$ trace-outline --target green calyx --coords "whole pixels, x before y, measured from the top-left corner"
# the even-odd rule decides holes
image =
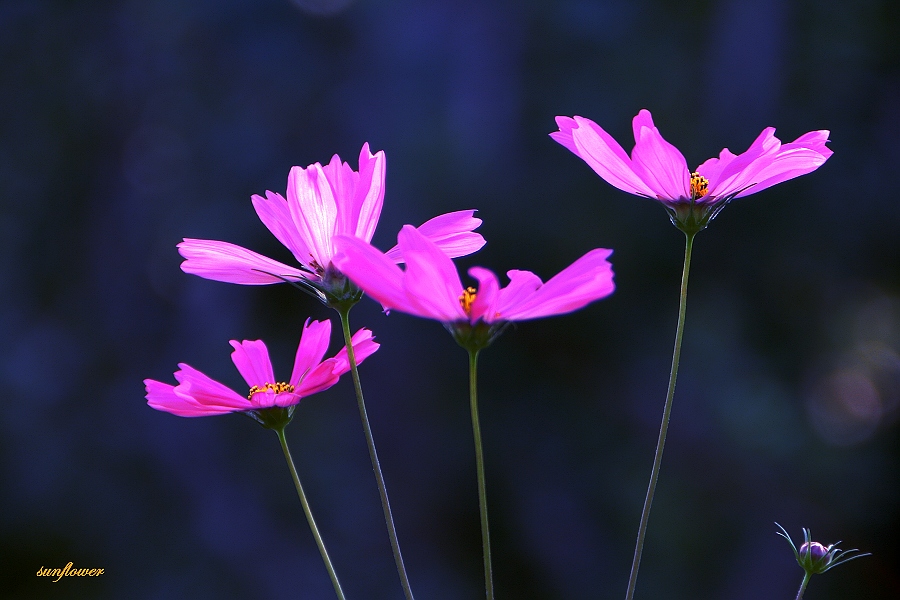
[[[291,421],[296,405],[285,407],[276,406],[243,412],[248,416],[252,418],[265,428],[277,431],[282,431],[287,425]]]
[[[492,324],[489,324],[479,320],[474,325],[468,321],[461,321],[445,323],[445,327],[451,334],[456,342],[462,347],[470,352],[477,352],[487,347],[505,330],[509,323],[505,321]]]

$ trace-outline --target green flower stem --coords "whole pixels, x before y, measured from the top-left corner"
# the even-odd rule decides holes
[[[679,312],[668,388],[656,451],[649,484],[643,507],[626,596],[626,600],[633,600],[635,589],[651,506],[658,479],[673,401],[680,356],[685,318],[688,280],[694,234],[686,234],[685,254],[681,287]]]
[[[493,600],[494,596],[489,527],[487,507],[484,462],[477,399],[477,364],[478,350],[469,350],[470,398],[471,415],[475,448],[481,525],[486,596],[487,600]]]
[[[340,315],[343,333],[356,394],[358,406],[368,449],[380,496],[385,520],[397,569],[406,600],[414,600],[410,584],[401,553],[397,534],[393,518],[385,482],[378,458],[371,428],[368,418],[363,394],[360,382],[354,350],[352,346],[349,322],[349,314],[350,306],[336,307]]]
[[[812,575],[808,572],[806,572],[802,581],[795,600],[801,600],[810,579]]]
[[[317,527],[307,500],[288,447],[284,431],[284,425],[280,428],[275,430],[278,437],[296,488],[299,497],[308,521],[309,525],[329,574],[337,596],[339,600],[346,600],[340,585],[336,572],[329,557],[323,541]]]

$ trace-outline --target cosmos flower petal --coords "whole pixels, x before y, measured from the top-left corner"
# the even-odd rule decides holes
[[[248,285],[264,285],[281,283],[285,280],[294,280],[306,278],[307,274],[299,269],[281,263],[234,244],[220,241],[185,238],[177,247],[181,255],[186,259],[181,265],[182,271],[211,280]]]
[[[231,359],[249,387],[256,386],[260,387],[277,382],[266,346],[261,340],[237,342],[231,339],[230,344],[234,349]]]
[[[372,332],[365,328],[360,328],[351,338],[351,343],[353,347],[356,361],[358,365],[378,350],[380,344],[374,341],[374,336]],[[350,365],[346,347],[344,347],[334,356],[335,366],[335,374],[342,375],[350,370]]]
[[[575,153],[583,159],[597,174],[611,185],[619,189],[634,194],[655,197],[655,191],[649,187],[635,171],[631,159],[620,145],[604,130],[591,120],[576,116],[574,120],[578,127],[571,130],[572,144],[576,149]],[[553,138],[560,142],[560,135]],[[568,129],[569,124],[563,121]],[[561,118],[557,118],[558,124]]]
[[[703,171],[697,170],[709,180],[709,196],[714,197],[729,196],[741,190],[753,187],[757,180],[755,176],[777,153],[782,144],[774,134],[775,128],[769,127],[762,131],[757,138],[746,151],[736,156],[721,168],[715,179],[711,178]]]
[[[478,282],[477,292],[475,300],[471,305],[470,314],[470,320],[482,319],[488,323],[492,322],[497,314],[497,303],[499,299],[500,284],[496,275],[490,270],[480,267],[473,267],[468,270],[469,275],[476,279]]]
[[[595,249],[584,255],[551,279],[518,305],[509,307],[501,317],[507,320],[524,320],[567,313],[579,309],[596,300],[611,294],[614,290],[613,275],[611,266],[607,259],[613,251],[605,249]]]
[[[316,163],[307,168],[293,167],[289,173],[287,191],[287,199],[292,221],[320,266],[325,267],[330,261],[333,253],[331,241],[334,234],[338,211],[333,192],[321,165]]]
[[[404,272],[390,259],[366,242],[352,236],[336,236],[335,241],[337,252],[333,259],[334,265],[358,286],[387,309],[399,309],[409,313],[411,306],[408,302],[403,287]]]
[[[303,397],[311,395],[329,388],[335,384],[342,375],[350,371],[350,366],[347,351],[344,346],[333,358],[328,359],[313,367],[296,386],[295,393]],[[361,364],[379,348],[379,344],[375,342],[371,331],[364,328],[356,332],[351,338],[357,365]]]
[[[440,215],[427,221],[417,228],[420,233],[433,242],[446,254],[451,258],[455,258],[471,254],[481,249],[486,243],[481,235],[472,231],[481,225],[482,220],[474,217],[475,210],[463,210]],[[385,253],[390,259],[397,263],[403,263],[403,258],[399,246],[395,246]]]
[[[310,250],[305,241],[293,225],[289,207],[286,199],[279,194],[266,190],[266,196],[253,195],[251,200],[258,217],[274,236],[286,247],[290,250],[296,260],[303,265],[308,265],[311,257]]]
[[[742,192],[738,193],[737,198],[755,193],[777,184],[814,171],[826,161],[828,157],[815,150],[804,148],[797,148],[785,150],[783,145],[782,151],[758,171],[755,175],[756,183]]]
[[[293,368],[289,383],[295,386],[317,365],[321,362],[330,342],[331,326],[330,320],[318,321],[307,319],[302,331],[296,354]]]
[[[233,412],[234,409],[219,407],[209,407],[201,405],[191,397],[175,392],[175,386],[150,379],[144,380],[148,405],[154,409],[185,417],[194,417]]]
[[[510,280],[510,284],[501,290],[499,296],[496,310],[500,313],[501,317],[507,313],[509,309],[525,302],[527,298],[543,285],[542,280],[532,272],[523,270],[511,270],[507,272],[507,276]]]
[[[410,225],[405,225],[398,236],[398,242],[407,265],[403,280],[403,284],[408,303],[420,309],[417,314],[443,321],[467,318],[459,302],[459,296],[463,289],[456,267],[447,255]]]
[[[359,155],[359,180],[356,191],[356,204],[353,215],[355,222],[354,229],[340,229],[339,233],[352,233],[357,237],[368,242],[372,240],[382,211],[385,188],[386,159],[383,150],[371,155],[368,143],[365,143]]]
[[[690,174],[686,161],[681,152],[663,138],[656,127],[652,125],[649,111],[643,110],[634,121],[638,122],[641,115],[645,115],[644,121],[648,121],[649,125],[641,125],[639,135],[632,153],[633,169],[654,192],[655,197],[672,198],[685,197],[690,194],[689,186]]]

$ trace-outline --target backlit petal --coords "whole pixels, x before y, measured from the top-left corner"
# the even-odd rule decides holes
[[[269,230],[283,245],[289,249],[297,261],[308,266],[311,257],[309,248],[298,232],[293,223],[287,201],[284,197],[279,194],[267,191],[265,198],[254,194],[251,199],[258,216],[263,223]]]
[[[310,279],[310,274],[266,257],[237,245],[220,241],[185,238],[178,246],[180,254],[186,259],[181,265],[182,271],[212,280],[247,285],[264,285],[281,283],[286,280]]]
[[[483,237],[472,231],[481,225],[482,220],[474,217],[475,210],[463,210],[440,215],[428,220],[417,228],[420,233],[433,242],[446,254],[452,258],[469,255],[479,250],[486,243]],[[398,263],[404,262],[398,245],[385,252],[387,257]]]
[[[418,309],[417,314],[446,322],[468,318],[461,306],[458,299],[463,289],[457,270],[451,259],[410,225],[405,225],[398,236],[398,242],[407,265],[403,280],[408,302]]]
[[[663,199],[674,199],[690,197],[690,172],[683,154],[663,138],[652,122],[649,111],[643,110],[634,118],[636,130],[636,143],[632,153],[632,163],[634,171],[648,187],[654,191],[654,196]]]
[[[293,369],[289,383],[296,386],[306,374],[321,362],[330,343],[331,325],[330,320],[318,321],[307,319],[302,331],[295,358]]]
[[[383,150],[371,155],[368,142],[361,149],[359,157],[359,180],[355,194],[356,209],[354,216],[356,220],[355,229],[355,236],[368,242],[372,240],[382,211],[385,188],[386,159]]]
[[[368,243],[358,238],[347,236],[336,236],[335,241],[337,252],[333,259],[333,264],[371,297],[388,309],[395,308],[406,311],[410,308],[403,287],[404,272],[391,260]]]
[[[293,167],[290,172],[288,180],[287,199],[292,220],[313,256],[324,269],[330,262],[333,254],[331,240],[334,233],[337,217],[336,202],[330,185],[320,164],[316,163],[307,168]]]
[[[467,272],[478,281],[477,294],[470,311],[470,321],[473,323],[480,319],[487,323],[492,323],[497,315],[497,302],[499,298],[499,281],[496,275],[489,270],[481,267],[473,267]]]
[[[510,306],[502,316],[506,320],[523,320],[567,313],[583,307],[589,303],[611,294],[614,290],[613,275],[610,263],[606,260],[613,251],[605,249],[595,249],[580,258],[547,282],[517,306]]]
[[[576,154],[582,158],[597,174],[611,185],[629,193],[651,197],[656,197],[656,191],[650,188],[634,170],[632,161],[621,146],[604,130],[594,122],[584,118],[576,116],[574,120],[579,126],[572,130],[573,143],[576,149]]]
[[[230,343],[234,350],[232,354],[232,360],[249,387],[257,386],[262,387],[268,383],[277,383],[267,349],[264,343],[260,340],[238,342],[233,339]]]

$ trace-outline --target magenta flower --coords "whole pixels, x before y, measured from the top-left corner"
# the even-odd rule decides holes
[[[335,252],[334,237],[340,235],[352,236],[367,242],[371,241],[381,213],[385,188],[385,158],[383,150],[371,155],[368,144],[364,144],[360,152],[358,173],[336,155],[327,166],[316,163],[305,168],[293,167],[288,175],[287,198],[267,190],[265,198],[254,194],[252,201],[259,218],[279,241],[291,251],[300,266],[292,267],[237,245],[220,241],[187,238],[177,246],[185,260],[181,266],[183,271],[213,280],[248,285],[263,285],[294,281],[313,288],[319,297],[339,290],[343,283],[331,266]],[[485,242],[482,236],[472,231],[482,223],[475,217],[473,209],[439,215],[420,226],[420,231],[431,239],[451,257],[463,256],[479,250]],[[397,248],[388,252],[397,263],[403,260]]]
[[[450,324],[476,325],[484,322],[494,332],[505,323],[562,314],[579,309],[591,302],[609,295],[614,289],[612,268],[607,259],[613,251],[605,249],[592,250],[545,283],[536,275],[528,271],[512,270],[507,273],[511,283],[502,289],[497,276],[489,270],[479,267],[470,268],[469,274],[478,281],[479,288],[464,287],[454,263],[438,246],[410,225],[405,225],[398,236],[398,246],[406,260],[406,269],[402,270],[387,256],[360,239],[347,236],[335,238],[340,252],[333,259],[338,268],[371,297],[379,302],[388,310],[392,309]]]
[[[150,379],[144,380],[149,407],[184,417],[208,416],[234,412],[245,412],[266,426],[266,409],[288,408],[287,419],[302,398],[333,387],[342,375],[350,370],[346,348],[342,348],[334,357],[322,360],[329,344],[332,323],[307,320],[302,332],[291,375],[287,381],[276,380],[266,345],[260,340],[239,342],[233,339],[230,343],[233,348],[232,360],[249,387],[246,394],[238,393],[182,362],[174,375],[179,384],[174,386]],[[352,338],[354,352],[359,363],[376,351],[379,346],[368,329],[360,329]]]
[[[623,191],[658,200],[666,207],[676,224],[688,224],[692,215],[699,232],[732,199],[755,193],[782,182],[814,171],[833,154],[827,146],[829,131],[822,130],[806,133],[790,143],[783,144],[774,136],[775,128],[765,128],[744,154],[735,155],[726,148],[721,151],[718,158],[710,158],[692,172],[680,151],[664,139],[654,125],[650,111],[643,109],[632,119],[635,144],[630,157],[618,143],[596,123],[580,116],[555,118],[560,130],[549,134],[552,138],[580,157],[605,181]]]

